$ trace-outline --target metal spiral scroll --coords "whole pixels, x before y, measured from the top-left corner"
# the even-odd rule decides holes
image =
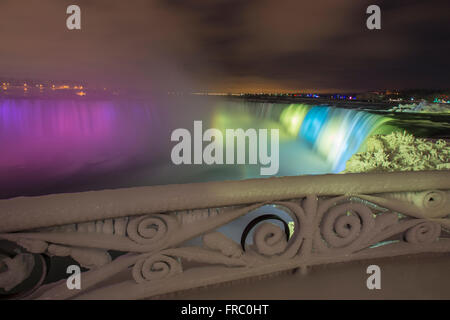
[[[428,221],[420,223],[413,227],[409,229],[405,232],[405,240],[409,243],[416,244],[431,243],[437,240],[440,235],[441,231],[441,226],[437,223]]]
[[[434,190],[426,193],[423,197],[423,206],[427,208],[434,208],[439,207],[445,204],[446,198],[446,193],[442,191],[438,190]]]
[[[177,274],[182,272],[182,267],[180,262],[176,259],[172,257],[165,255],[161,254],[157,254],[149,257],[143,258],[137,261],[132,270],[132,275],[135,281],[138,283],[163,279]]]
[[[129,221],[127,228],[127,234],[129,238],[137,243],[146,245],[159,243],[168,237],[170,229],[176,222],[175,218],[165,215],[151,215],[149,216],[143,216],[135,218]]]
[[[375,224],[375,220],[372,211],[367,207],[359,203],[347,202],[325,210],[319,229],[316,233],[314,241],[315,248],[321,251],[326,251],[332,249],[346,249],[351,250],[363,244],[369,235]]]
[[[269,223],[263,223],[255,230],[254,239],[254,243],[258,252],[267,255],[275,255],[284,252],[286,249],[290,234],[288,224],[281,218],[273,214],[266,214],[258,217],[251,221],[246,227],[241,237],[241,246],[243,251],[245,251],[245,245],[247,237],[252,228],[260,222],[267,220],[277,220],[282,222],[284,227],[284,232],[276,225]]]

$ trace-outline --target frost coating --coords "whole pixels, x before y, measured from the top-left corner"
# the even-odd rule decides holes
[[[394,132],[388,135],[376,135],[369,138],[366,144],[366,151],[355,154],[347,161],[344,173],[384,171],[408,171],[431,170],[446,170],[450,169],[450,146],[448,142],[444,140],[438,140],[434,142],[420,138],[416,138],[412,135],[405,132]]]
[[[2,288],[6,291],[9,291],[15,287],[29,277],[33,269],[34,265],[34,259],[32,254],[21,253],[12,258],[2,255],[0,257],[0,288]]]

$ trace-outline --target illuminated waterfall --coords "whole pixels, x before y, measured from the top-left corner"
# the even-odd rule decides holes
[[[209,165],[177,166],[170,161],[170,151],[173,145],[170,139],[171,133],[175,128],[192,128],[193,120],[202,120],[205,128],[216,128],[223,131],[235,128],[252,129],[279,129],[280,146],[279,150],[280,168],[278,176],[310,174],[323,174],[343,171],[347,160],[361,148],[365,139],[388,119],[366,112],[318,106],[291,105],[222,100],[211,108],[210,100],[202,100],[203,105],[196,104],[188,99],[173,102],[166,109],[159,104],[133,100],[14,99],[0,99],[0,197],[22,194],[23,189],[33,193],[42,190],[59,191],[74,184],[73,190],[89,190],[91,185],[100,188],[160,184],[261,178],[259,165]],[[178,112],[188,104],[190,113]]]
[[[345,169],[346,161],[355,153],[360,149],[364,142],[376,129],[389,120],[388,118],[361,111],[346,109],[341,109],[323,106],[310,107],[305,105],[296,105],[294,104],[283,110],[280,117],[280,121],[289,133],[296,136],[301,140],[307,142],[313,150],[317,152],[331,164],[333,172],[339,172]]]
[[[38,99],[5,99],[0,101],[0,190],[13,190],[15,185],[30,185],[34,183],[40,184],[46,182],[50,184],[71,177],[77,177],[83,174],[95,174],[103,172],[113,172],[137,160],[151,163],[153,155],[148,153],[149,148],[155,154],[160,154],[159,147],[162,143],[159,133],[163,125],[161,112],[148,104],[137,104],[97,100],[89,101]]]

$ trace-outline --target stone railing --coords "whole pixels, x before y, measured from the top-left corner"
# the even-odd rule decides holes
[[[0,286],[7,297],[37,299],[140,299],[188,289],[291,270],[305,271],[309,266],[355,260],[429,252],[450,252],[450,171],[416,172],[306,176],[133,188],[31,197],[22,197],[0,201],[0,244],[1,252]],[[45,280],[48,268],[48,256],[69,256],[85,268],[81,275],[81,289],[69,290],[65,279],[51,283]],[[217,230],[250,215],[252,219],[238,225],[239,238],[235,239]]]

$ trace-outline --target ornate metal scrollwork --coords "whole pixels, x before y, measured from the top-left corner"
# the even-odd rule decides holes
[[[405,232],[405,240],[409,243],[415,244],[430,243],[437,241],[440,235],[441,231],[441,226],[437,223],[428,221],[426,222],[422,222],[409,229]]]
[[[48,268],[46,259],[41,255],[28,252],[21,247],[13,243],[2,240],[0,240],[0,298],[16,299],[24,297],[35,291],[43,282],[47,274]]]
[[[370,208],[359,203],[348,202],[327,208],[320,208],[325,211],[322,217],[319,228],[316,232],[314,240],[314,248],[321,252],[326,252],[331,249],[347,249],[344,251],[351,251],[361,247],[367,242],[375,227],[376,222],[373,213]]]
[[[137,283],[141,283],[147,281],[158,280],[175,275],[182,272],[182,267],[180,262],[175,258],[162,254],[159,254],[147,257],[138,260],[133,267],[132,272],[133,277]]]
[[[80,291],[69,291],[63,282],[42,286],[42,280],[33,284],[41,287],[33,294],[28,288],[23,293],[31,294],[31,298],[134,298],[143,298],[178,290],[278,272],[311,265],[424,252],[450,252],[450,229],[449,192],[445,190],[426,191],[379,193],[335,196],[311,194],[280,200],[239,203],[235,206],[220,206],[201,209],[132,215],[1,234],[0,238],[14,243],[24,251],[14,257],[1,256],[3,263],[0,269],[0,284],[8,291],[25,280],[33,264],[43,256],[69,256],[89,270],[82,273],[87,285]],[[289,229],[288,221],[277,215],[260,210],[257,216],[244,226],[239,240],[235,240],[220,228],[267,205],[273,205],[287,213],[293,228]],[[121,282],[96,288],[103,280],[123,272],[129,277]],[[247,239],[252,232],[253,244],[249,245]],[[280,221],[280,226],[270,222]],[[16,276],[7,273],[16,272]]]
[[[263,254],[270,255],[281,253],[286,249],[290,236],[288,224],[284,220],[273,214],[264,214],[252,220],[245,228],[241,237],[241,246],[243,251],[245,251],[245,245],[247,237],[251,229],[261,222],[267,220],[277,220],[282,222],[284,227],[284,232],[276,225],[268,223],[261,224],[255,232],[254,241],[257,251]]]

